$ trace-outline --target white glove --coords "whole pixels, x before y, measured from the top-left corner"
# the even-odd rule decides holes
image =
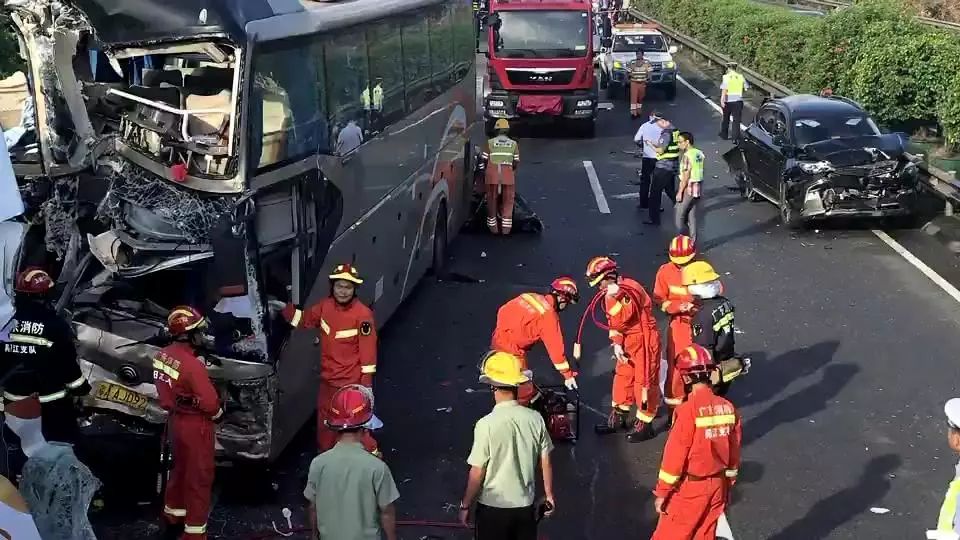
[[[578,390],[578,386],[575,378],[573,377],[564,380],[564,386],[569,390]]]
[[[618,344],[614,344],[613,347],[614,356],[619,363],[624,363],[628,360],[623,349],[622,345]]]
[[[607,296],[611,296],[612,297],[617,295],[620,289],[618,285],[619,284],[614,283],[607,286],[606,291]]]

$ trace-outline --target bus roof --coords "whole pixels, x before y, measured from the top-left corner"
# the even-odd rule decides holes
[[[107,48],[153,41],[224,35],[240,45],[246,42],[246,25],[252,21],[274,18],[288,13],[303,12],[304,8],[299,0],[89,0],[70,0],[86,14],[95,30],[99,41]]]
[[[424,7],[440,4],[451,0],[346,0],[322,2],[303,0],[301,5],[306,6],[304,10],[251,21],[246,26],[247,34],[256,42],[272,41],[330,31],[360,23]]]

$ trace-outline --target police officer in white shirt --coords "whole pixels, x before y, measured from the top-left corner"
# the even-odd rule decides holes
[[[644,143],[644,141],[658,142],[661,136],[662,130],[656,122],[661,117],[657,111],[653,111],[650,115],[649,120],[640,127],[636,133],[633,141],[642,148],[642,158],[641,167],[637,172],[640,181],[633,182],[639,185],[639,202],[638,207],[642,209],[647,209],[649,205],[649,199],[652,173],[657,162],[655,150],[651,146]]]

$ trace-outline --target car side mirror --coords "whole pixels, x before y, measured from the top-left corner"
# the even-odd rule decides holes
[[[672,54],[677,54],[679,51],[679,47],[675,45],[671,45],[668,49],[669,54],[674,55]]]

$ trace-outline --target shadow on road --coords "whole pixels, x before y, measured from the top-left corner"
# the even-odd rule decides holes
[[[890,475],[896,471],[903,461],[898,455],[887,454],[873,458],[867,465],[856,485],[840,491],[818,502],[801,518],[792,523],[768,540],[808,540],[812,538],[828,538],[833,531],[856,516],[865,512],[885,496],[891,487]]]
[[[752,360],[752,373],[744,377],[743,384],[734,384],[731,389],[731,400],[740,408],[769,401],[793,381],[813,374],[831,361],[839,346],[839,342],[827,341],[815,345],[794,350],[771,359],[766,358],[765,352],[746,353]]]
[[[822,373],[821,380],[803,389],[780,400],[755,417],[745,423],[743,446],[747,446],[781,425],[788,424],[808,417],[826,408],[829,401],[836,397],[861,369],[857,366],[852,364],[835,364],[827,367]]]
[[[712,249],[723,245],[734,240],[742,238],[748,238],[755,235],[760,234],[777,227],[779,220],[778,216],[772,216],[764,221],[753,224],[743,229],[708,240],[697,250],[702,254]]]

